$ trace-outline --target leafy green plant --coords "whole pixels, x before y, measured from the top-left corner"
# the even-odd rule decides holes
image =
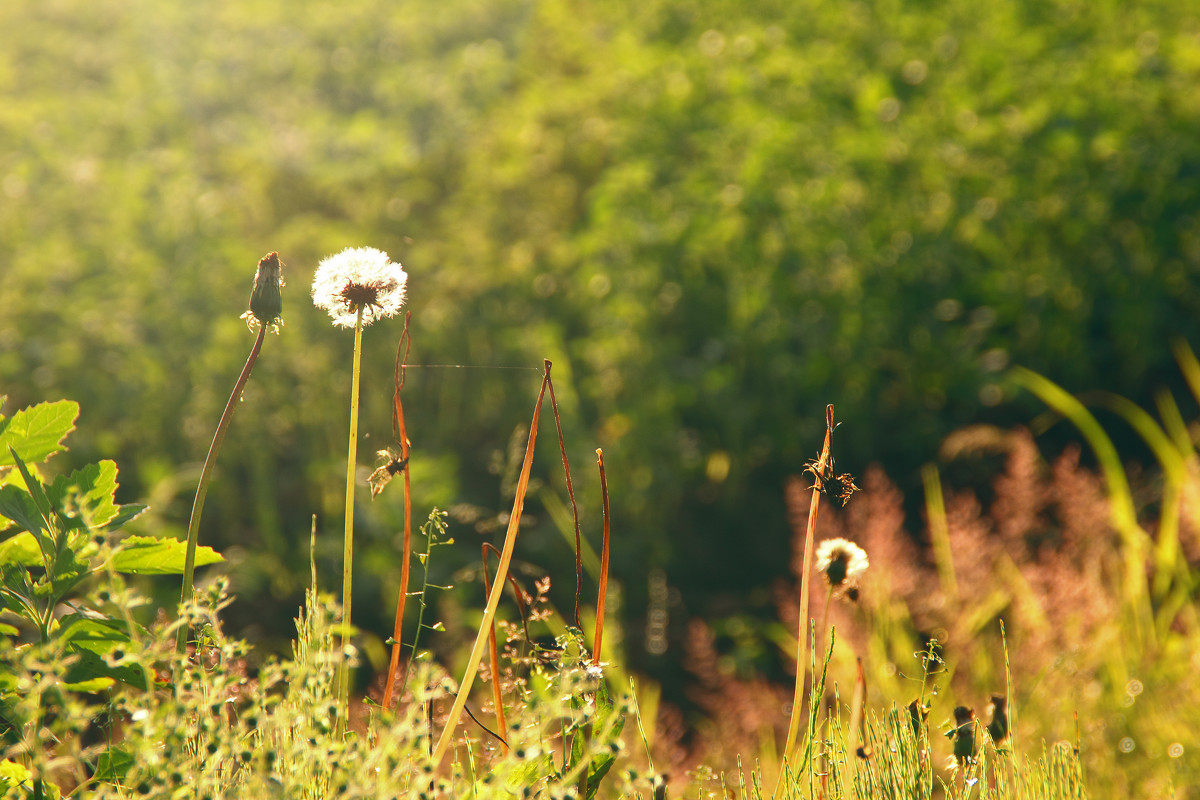
[[[5,451],[0,457],[4,485],[0,486],[0,511],[11,534],[0,543],[0,599],[3,609],[32,631],[41,644],[54,639],[81,657],[67,676],[67,683],[90,688],[132,678],[128,668],[106,664],[101,656],[129,642],[132,620],[126,615],[105,613],[80,603],[79,592],[89,579],[114,574],[182,574],[186,548],[181,541],[145,536],[114,536],[145,509],[144,505],[116,503],[117,467],[113,461],[102,461],[44,482],[36,465],[64,449],[63,440],[73,429],[80,408],[72,401],[39,404],[0,421],[0,444]],[[209,547],[196,550],[196,564],[215,564],[223,559]],[[23,635],[19,628],[8,625],[4,632],[11,636]]]

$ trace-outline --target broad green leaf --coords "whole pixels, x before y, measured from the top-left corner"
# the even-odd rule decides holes
[[[119,509],[114,500],[117,483],[117,464],[110,460],[105,460],[95,464],[89,465],[68,475],[58,477],[47,490],[47,495],[53,507],[71,528],[100,528],[118,516]]]
[[[24,531],[9,538],[0,543],[0,566],[13,564],[25,567],[43,567],[42,555],[36,540],[30,532]]]
[[[587,800],[593,799],[601,783],[615,761],[615,754],[604,754],[595,757],[591,760],[588,770],[587,793]]]
[[[134,757],[126,750],[118,746],[113,746],[101,753],[97,760],[94,778],[99,781],[119,784],[135,761]]]
[[[34,475],[13,448],[9,448],[8,452],[12,457],[19,472],[25,484],[26,489],[42,519],[41,530],[47,531],[51,529],[51,518],[53,511],[43,485],[38,477]],[[38,528],[26,528],[32,532],[37,532]]]
[[[109,617],[87,616],[80,614],[71,614],[62,619],[55,638],[76,648],[87,650],[100,655],[108,653],[115,647],[130,642],[130,637],[124,622]]]
[[[0,623],[0,635],[15,636],[19,635],[20,631],[16,627],[6,623]]]
[[[76,660],[69,666],[63,679],[66,684],[74,686],[101,684],[115,680],[137,687],[144,687],[146,683],[146,672],[136,659],[131,658],[130,637],[123,621],[108,617],[73,614],[64,618],[56,634],[57,638],[68,645],[77,656]],[[119,654],[123,657],[117,663],[110,663],[110,659]]]
[[[0,487],[14,485],[25,491],[25,484],[23,476],[16,470],[0,470]],[[13,525],[14,521],[0,514],[0,532]],[[36,468],[30,466],[30,474],[40,480],[40,476]]]
[[[0,421],[0,467],[13,465],[14,461],[9,452],[10,446],[22,460],[32,462],[41,462],[51,455],[66,449],[61,443],[74,428],[79,414],[79,404],[73,401],[61,401],[44,403],[16,412],[11,419]]]
[[[0,486],[0,514],[24,531],[31,532],[36,531],[45,532],[45,522],[32,498],[23,486],[10,485]]]
[[[123,527],[126,523],[139,516],[149,507],[143,504],[124,504],[119,506],[117,515],[104,525],[104,530],[109,531],[114,531]]]
[[[120,572],[138,574],[182,574],[186,555],[186,542],[174,539],[139,536],[131,536],[121,541],[120,550],[113,556],[112,567]],[[210,547],[201,546],[196,549],[195,562],[196,567],[223,562],[224,558]]]
[[[88,649],[76,648],[77,658],[67,669],[62,678],[64,683],[69,687],[80,686],[99,686],[104,689],[106,685],[111,685],[111,681],[119,681],[133,687],[145,689],[147,682],[147,671],[135,663],[128,663],[117,666],[110,665],[103,657]]]

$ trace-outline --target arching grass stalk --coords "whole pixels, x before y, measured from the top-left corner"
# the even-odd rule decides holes
[[[432,763],[435,769],[439,766],[449,745],[471,689],[487,640],[487,633],[494,617],[508,572],[519,528],[529,481],[536,441],[541,406],[550,377],[551,361],[544,360],[545,372],[532,418],[525,456],[515,492],[513,509],[510,515],[507,530],[495,579],[482,620],[463,675],[456,698],[448,715],[432,757]]]
[[[826,410],[826,430],[823,445],[817,460],[808,470],[814,475],[813,495],[810,505],[802,560],[800,601],[796,658],[796,677],[788,731],[782,756],[782,763],[773,796],[779,797],[789,759],[796,745],[804,698],[805,658],[809,634],[808,623],[810,601],[811,577],[813,569],[815,528],[821,493],[825,486],[825,475],[832,470],[830,449],[834,423],[834,407],[831,403]]]
[[[351,248],[322,260],[315,274],[312,289],[314,305],[328,312],[335,326],[355,328],[351,387],[350,429],[348,447],[344,531],[343,592],[341,635],[342,662],[337,676],[338,729],[343,732],[348,728],[350,672],[348,655],[352,630],[353,522],[355,474],[356,468],[359,389],[360,382],[362,329],[377,319],[391,317],[398,313],[404,302],[407,276],[401,265],[390,262],[387,254],[372,248]]]
[[[281,324],[282,301],[280,289],[283,285],[282,266],[277,252],[270,252],[259,261],[250,303],[250,309],[243,317],[251,328],[258,327],[258,333],[250,354],[236,382],[217,427],[202,469],[189,521],[181,596],[181,606],[190,602],[194,593],[194,573],[200,521],[207,492],[215,462],[235,409],[261,350],[268,327],[277,332]],[[176,644],[178,654],[185,654],[189,627],[184,624],[179,627]]]

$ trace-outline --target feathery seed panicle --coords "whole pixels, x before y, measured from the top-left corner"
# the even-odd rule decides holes
[[[856,544],[843,538],[834,538],[821,542],[816,553],[816,567],[831,588],[836,591],[848,590],[857,586],[858,580],[870,565],[866,552]]]
[[[396,316],[404,304],[407,275],[401,264],[391,262],[386,253],[373,248],[363,247],[346,249],[321,261],[314,277],[312,291],[314,305],[329,312],[335,326],[355,328],[358,309],[362,308],[362,325],[369,325],[378,319]]]

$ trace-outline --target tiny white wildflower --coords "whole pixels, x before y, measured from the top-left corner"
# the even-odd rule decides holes
[[[821,542],[816,552],[816,568],[833,589],[849,588],[857,585],[857,581],[870,565],[866,552],[856,544],[843,538],[835,538]]]
[[[391,262],[387,254],[374,248],[362,247],[346,249],[321,261],[314,277],[312,295],[315,306],[328,311],[335,325],[350,328],[355,327],[358,311],[361,306],[363,326],[369,325],[377,319],[395,316],[404,304],[407,275],[400,264]]]

